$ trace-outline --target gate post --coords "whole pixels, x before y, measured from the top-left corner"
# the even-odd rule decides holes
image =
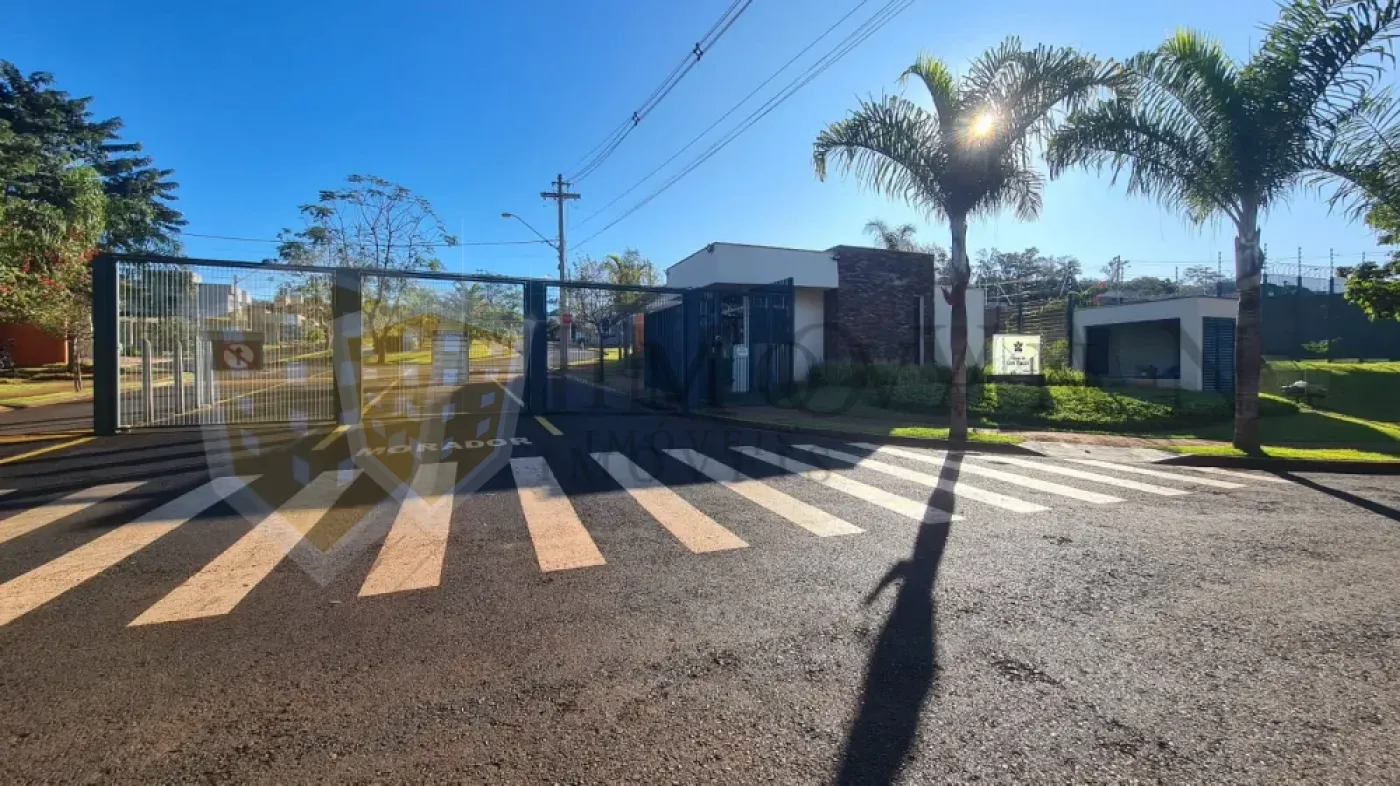
[[[115,435],[119,425],[119,305],[117,261],[109,255],[101,255],[92,262],[92,305],[94,370],[93,389],[93,413],[94,433],[100,436]]]
[[[682,380],[683,388],[681,400],[682,411],[688,413],[700,404],[700,389],[706,378],[706,367],[700,362],[707,343],[701,333],[701,311],[700,292],[688,291],[682,295]]]
[[[332,373],[337,404],[337,425],[358,425],[361,421],[363,383],[361,274],[358,270],[340,268],[335,271],[331,302],[334,336],[332,351]]]
[[[524,337],[525,393],[526,411],[533,413],[543,413],[546,408],[546,390],[548,371],[548,354],[546,300],[546,288],[542,282],[524,283]]]

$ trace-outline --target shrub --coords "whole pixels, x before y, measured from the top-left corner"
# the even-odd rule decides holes
[[[1042,350],[1041,365],[1048,375],[1051,370],[1069,369],[1071,365],[1070,348],[1068,339],[1057,339]]]
[[[1067,367],[1045,367],[1044,374],[1047,385],[1056,386],[1081,386],[1087,384],[1087,378],[1085,372]]]

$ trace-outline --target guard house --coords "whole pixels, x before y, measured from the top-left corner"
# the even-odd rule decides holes
[[[1073,313],[1073,367],[1101,381],[1133,385],[1227,392],[1234,389],[1234,343],[1237,300],[1230,298],[1182,297],[1157,301],[1079,308]]]
[[[757,390],[761,379],[774,380],[772,365],[790,363],[789,380],[805,382],[812,368],[824,362],[931,364],[950,365],[949,307],[937,286],[934,260],[927,254],[838,245],[825,251],[714,242],[666,269],[667,286],[701,290],[714,296],[720,354],[733,371],[727,374],[726,392],[741,393]],[[969,366],[983,363],[985,298],[982,290],[968,290]],[[781,356],[780,330],[771,320],[789,318],[781,299],[772,295],[774,283],[791,283],[791,361]]]

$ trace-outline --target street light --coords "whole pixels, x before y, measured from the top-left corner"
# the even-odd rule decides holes
[[[508,212],[503,212],[500,216],[504,219],[515,219],[524,225],[540,238],[544,242],[558,251],[558,243],[546,237],[531,225],[518,215]]]

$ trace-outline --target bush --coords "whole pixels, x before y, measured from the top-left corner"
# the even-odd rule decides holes
[[[918,365],[887,363],[876,363],[866,364],[833,362],[817,364],[809,370],[808,385],[813,387],[830,386],[861,388],[888,388],[907,385],[932,384],[946,384],[951,382],[951,369],[937,365]],[[966,371],[968,384],[982,382],[986,374],[981,367],[969,366]]]
[[[1058,339],[1042,350],[1041,367],[1048,374],[1053,370],[1069,369],[1071,365],[1070,348],[1068,339]]]
[[[1087,384],[1087,377],[1083,371],[1065,367],[1046,367],[1044,373],[1046,384],[1052,386],[1081,386]]]

